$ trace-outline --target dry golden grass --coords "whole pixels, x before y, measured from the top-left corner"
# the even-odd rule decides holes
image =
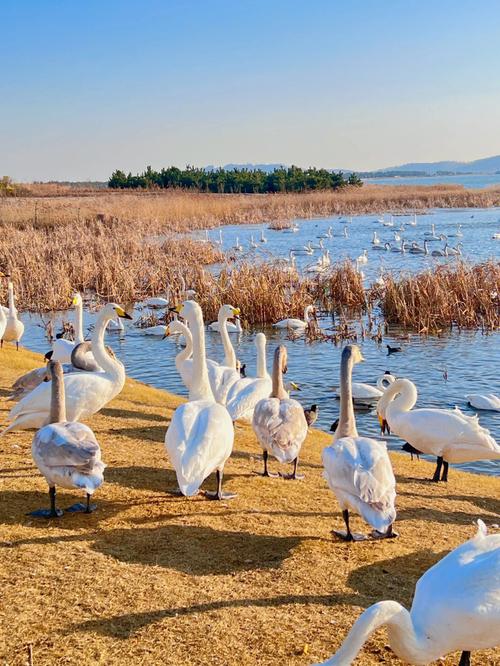
[[[476,532],[472,522],[480,517],[488,524],[498,521],[500,480],[451,471],[449,484],[436,486],[424,481],[433,468],[425,462],[413,463],[402,455],[391,455],[398,480],[398,540],[347,545],[332,540],[328,531],[342,522],[334,499],[321,476],[320,452],[332,438],[318,431],[310,432],[303,451],[304,482],[263,479],[253,473],[262,467],[258,448],[250,428],[238,426],[234,453],[227,465],[227,488],[239,493],[231,503],[211,503],[201,498],[183,499],[168,495],[176,480],[164,454],[163,437],[173,409],[181,402],[177,397],[128,380],[123,393],[91,421],[107,462],[106,483],[95,496],[100,509],[92,515],[65,515],[62,519],[46,523],[27,517],[26,513],[47,503],[46,486],[30,460],[31,433],[11,433],[0,441],[0,562],[2,569],[2,603],[0,607],[0,662],[11,666],[26,665],[28,645],[32,645],[34,665],[72,664],[253,665],[310,664],[333,653],[362,609],[382,598],[394,598],[409,607],[416,580],[430,565]],[[40,356],[23,350],[17,353],[9,347],[0,352],[0,391],[4,396],[8,386],[19,373],[40,364]],[[360,666],[401,663],[387,647],[386,633],[380,630],[366,645],[357,662]],[[474,664],[500,664],[497,652],[476,653]],[[61,507],[70,505],[78,496],[62,490],[58,498]],[[456,654],[439,662],[448,666],[459,662]],[[8,405],[1,404],[0,422],[4,421]],[[356,518],[356,529],[366,529]]]
[[[319,216],[408,211],[437,207],[488,207],[500,204],[500,187],[468,190],[459,185],[397,186],[366,185],[361,188],[350,187],[337,191],[256,195],[228,195],[206,194],[181,191],[141,191],[77,190],[49,184],[22,187],[23,194],[31,190],[35,196],[0,197],[0,224],[46,226],[51,227],[84,219],[94,219],[98,215],[125,223],[147,222],[162,230],[182,231],[231,224],[258,223]]]

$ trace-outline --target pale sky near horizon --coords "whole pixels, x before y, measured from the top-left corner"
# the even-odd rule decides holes
[[[496,0],[232,0],[1,0],[0,5],[0,173],[21,180],[105,180],[115,168],[138,173],[149,164],[156,168],[174,164],[178,166],[255,162],[366,170],[417,161],[470,160],[500,153],[500,1]]]

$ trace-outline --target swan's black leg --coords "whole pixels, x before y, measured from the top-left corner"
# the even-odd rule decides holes
[[[269,455],[267,450],[263,450],[263,454],[264,470],[262,474],[262,476],[274,478],[278,477],[280,475],[277,473],[273,473],[268,470],[268,461]]]
[[[331,532],[343,540],[348,542],[366,540],[364,539],[368,538],[363,535],[359,534],[353,534],[350,529],[349,522],[349,511],[346,509],[342,511],[342,515],[346,526],[346,531],[338,530],[334,530]]]
[[[19,343],[20,342],[16,341],[16,351],[20,350],[19,349]]]
[[[437,457],[436,465],[436,469],[434,475],[432,479],[433,482],[439,482],[440,478],[441,470],[443,464],[443,460],[442,456],[438,456],[440,457]]]
[[[217,490],[214,492],[206,492],[205,494],[208,499],[213,500],[227,500],[235,498],[237,495],[234,493],[226,493],[222,491],[223,470],[216,470],[217,486]]]
[[[86,503],[76,503],[66,509],[66,512],[76,512],[91,513],[97,509],[96,505],[90,503],[91,496],[88,492],[86,498]]]
[[[300,480],[304,478],[304,474],[298,474],[297,471],[299,458],[298,460],[298,456],[294,461],[294,468],[292,473],[290,474],[281,474],[282,478],[289,480]]]
[[[42,509],[36,510],[28,514],[35,517],[52,518],[58,518],[63,515],[63,511],[56,508],[56,490],[55,486],[51,486],[49,489],[50,505],[50,509]]]
[[[445,461],[443,461],[443,472],[441,477],[441,481],[446,482],[448,481],[448,471],[449,463]]]
[[[470,651],[463,651],[458,666],[470,666],[471,662],[470,661]]]

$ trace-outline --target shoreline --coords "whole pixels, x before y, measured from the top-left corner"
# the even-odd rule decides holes
[[[392,598],[409,607],[417,578],[453,547],[475,535],[474,521],[481,517],[489,527],[500,520],[500,479],[453,470],[447,485],[427,483],[433,464],[423,461],[412,463],[406,455],[390,452],[397,479],[398,540],[347,545],[331,539],[330,530],[341,523],[338,505],[321,476],[321,449],[331,442],[331,436],[313,429],[308,436],[301,458],[306,481],[298,483],[262,478],[254,474],[263,463],[251,427],[237,424],[234,450],[226,469],[227,487],[239,494],[233,502],[213,503],[200,498],[176,498],[165,492],[176,483],[162,443],[171,413],[184,399],[128,378],[123,393],[88,422],[102,446],[106,481],[95,497],[99,510],[90,516],[66,515],[57,522],[41,523],[24,515],[47,501],[46,485],[31,461],[30,444],[33,432],[12,432],[0,440],[3,468],[0,474],[0,560],[9,573],[3,588],[2,631],[6,646],[4,658],[10,664],[25,663],[28,644],[32,645],[36,665],[63,661],[109,664],[136,663],[189,665],[216,664],[309,664],[332,655],[363,608],[379,600]],[[41,355],[22,349],[18,353],[8,345],[0,353],[0,396],[5,396],[8,384],[24,371],[41,364]],[[356,662],[360,666],[401,663],[386,646],[386,633],[380,630],[365,646]],[[62,508],[72,503],[78,494],[61,489],[58,499]],[[477,663],[495,663],[492,649],[474,654]],[[0,417],[3,424],[9,403],[0,402]],[[456,653],[440,662],[448,666],[457,663]],[[354,528],[366,532],[366,526],[356,516]]]

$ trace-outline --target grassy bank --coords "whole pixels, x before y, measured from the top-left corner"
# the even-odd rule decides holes
[[[320,451],[332,438],[316,430],[309,433],[303,452],[304,483],[265,479],[254,474],[262,465],[252,429],[237,425],[235,449],[226,469],[227,488],[239,493],[233,503],[210,503],[201,498],[176,498],[165,492],[176,484],[163,447],[164,434],[173,409],[181,402],[176,396],[128,380],[123,393],[90,422],[102,446],[107,480],[96,496],[100,509],[92,515],[65,515],[61,520],[42,523],[25,515],[47,502],[46,486],[30,459],[31,433],[10,433],[0,441],[0,566],[2,581],[2,604],[0,608],[0,662],[15,666],[27,663],[28,646],[32,645],[34,666],[53,664],[91,664],[254,665],[310,664],[334,651],[362,609],[379,599],[394,598],[409,607],[416,580],[428,567],[475,532],[472,522],[480,517],[489,525],[498,521],[500,480],[452,471],[448,486],[427,483],[433,466],[425,462],[412,462],[403,455],[391,454],[398,481],[398,540],[347,545],[332,540],[328,531],[342,522],[337,505],[321,474]],[[6,347],[0,353],[0,396],[6,396],[9,384],[22,372],[41,363],[39,355]],[[380,630],[364,649],[357,663],[361,666],[377,664],[402,664],[387,647],[386,633]],[[497,664],[493,651],[476,654],[476,664]],[[60,507],[71,505],[78,495],[61,490]],[[0,423],[4,423],[9,404],[0,403]],[[449,666],[458,663],[457,654],[440,662]],[[357,531],[366,529],[360,519],[353,520]]]

